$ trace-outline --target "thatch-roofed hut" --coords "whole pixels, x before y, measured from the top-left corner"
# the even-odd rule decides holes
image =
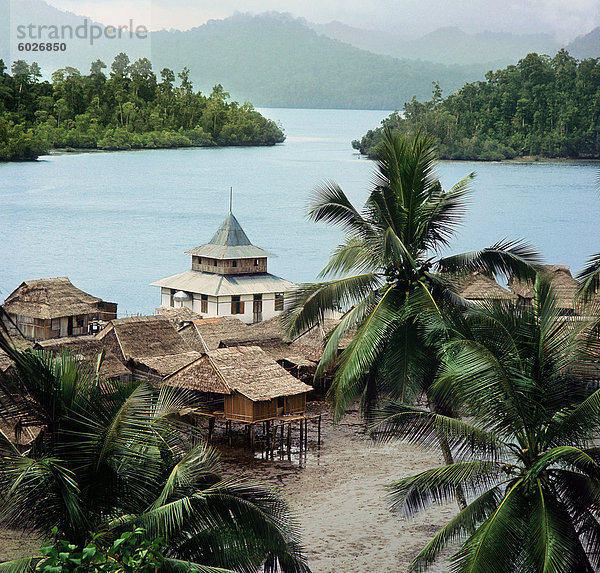
[[[257,346],[237,346],[213,350],[165,379],[165,382],[177,387],[182,387],[213,395],[223,395],[223,418],[251,423],[268,420],[287,415],[302,415],[306,408],[306,395],[313,388],[296,379]]]
[[[86,335],[99,328],[99,323],[114,319],[117,315],[117,304],[104,301],[81,290],[74,286],[67,277],[44,279],[25,281],[7,297],[2,306],[8,317],[3,320],[10,331],[15,330],[15,325],[26,338],[38,340],[71,336]]]
[[[496,281],[493,277],[481,272],[474,272],[458,276],[454,281],[454,287],[457,293],[465,299],[474,302],[490,300],[517,300],[517,296],[501,286]]]
[[[54,339],[43,341],[36,343],[35,347],[44,350],[57,354],[61,352],[65,352],[81,360],[90,363],[94,368],[99,355],[103,349],[101,341],[95,336],[82,336],[66,338]],[[119,356],[115,355],[110,349],[104,349],[104,356],[100,371],[100,375],[102,379],[120,381],[124,382],[131,379],[131,371],[124,365]]]
[[[200,353],[192,349],[180,335],[168,319],[160,315],[131,317],[113,320],[98,336],[102,346],[109,349],[122,359],[132,369],[134,378],[147,378],[159,383],[165,377],[198,358]]]
[[[572,312],[576,306],[576,297],[580,284],[577,280],[572,277],[569,267],[561,265],[545,265],[542,271],[550,275],[551,285],[556,297],[557,307],[568,312]],[[534,284],[529,280],[521,280],[511,276],[508,283],[510,290],[516,295],[523,304],[531,304],[534,293]]]

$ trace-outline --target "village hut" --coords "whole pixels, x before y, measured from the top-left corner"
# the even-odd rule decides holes
[[[192,349],[177,331],[168,319],[159,315],[130,317],[113,320],[108,325],[98,336],[103,348],[110,350],[124,362],[133,373],[133,379],[149,379],[156,383],[162,382],[164,378],[198,358],[200,353]]]
[[[127,382],[131,380],[132,375],[130,370],[125,366],[119,357],[109,349],[103,348],[101,341],[95,336],[82,336],[48,340],[37,342],[34,348],[43,350],[58,354],[62,352],[67,353],[79,360],[90,365],[95,368],[100,353],[104,350],[104,355],[100,370],[100,377],[104,380],[123,382]]]
[[[38,340],[86,335],[99,330],[103,323],[117,317],[117,304],[104,301],[81,290],[74,286],[67,277],[60,277],[25,281],[7,297],[2,306],[7,316],[3,316],[4,323],[10,332],[20,331],[27,339]]]
[[[487,274],[479,272],[472,272],[467,274],[456,277],[453,283],[456,292],[465,299],[475,303],[492,300],[496,300],[517,301],[517,296],[501,286],[496,281],[493,277]]]
[[[555,294],[557,307],[562,310],[565,314],[572,314],[577,305],[576,298],[580,283],[572,277],[569,267],[561,265],[545,265],[542,271],[550,276],[552,288]],[[533,299],[534,293],[534,285],[532,281],[519,279],[513,276],[508,280],[508,286],[513,293],[518,296],[519,302],[526,305],[530,305]]]
[[[175,387],[184,388],[206,394],[212,401],[213,407],[222,407],[215,414],[228,420],[235,420],[248,423],[270,420],[286,416],[302,416],[306,409],[306,398],[312,387],[296,379],[257,346],[237,346],[213,350],[166,378],[165,382]]]

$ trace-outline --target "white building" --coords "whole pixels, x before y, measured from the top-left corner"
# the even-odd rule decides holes
[[[209,243],[185,252],[192,257],[192,269],[158,281],[151,284],[161,287],[161,307],[186,307],[203,317],[234,316],[247,323],[253,323],[272,318],[283,310],[286,292],[293,290],[297,285],[267,272],[267,252],[252,244],[234,216],[231,212],[221,225]]]

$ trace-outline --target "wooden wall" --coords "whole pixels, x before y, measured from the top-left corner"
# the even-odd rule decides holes
[[[234,393],[231,395],[226,395],[224,402],[224,412],[226,418],[248,422],[253,422],[270,419],[278,417],[277,398],[270,400],[253,402],[239,393]],[[284,397],[284,405],[283,414],[301,414],[305,412],[306,408],[306,394]]]

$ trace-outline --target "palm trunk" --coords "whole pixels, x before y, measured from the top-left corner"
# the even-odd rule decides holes
[[[438,437],[441,452],[446,465],[450,465],[454,464],[454,460],[447,438],[443,433],[439,432]],[[435,401],[431,399],[428,392],[426,392],[428,402],[432,410],[437,414],[453,417],[452,412]],[[454,488],[457,503],[460,510],[464,510],[467,506],[466,496],[462,487],[459,485]]]

